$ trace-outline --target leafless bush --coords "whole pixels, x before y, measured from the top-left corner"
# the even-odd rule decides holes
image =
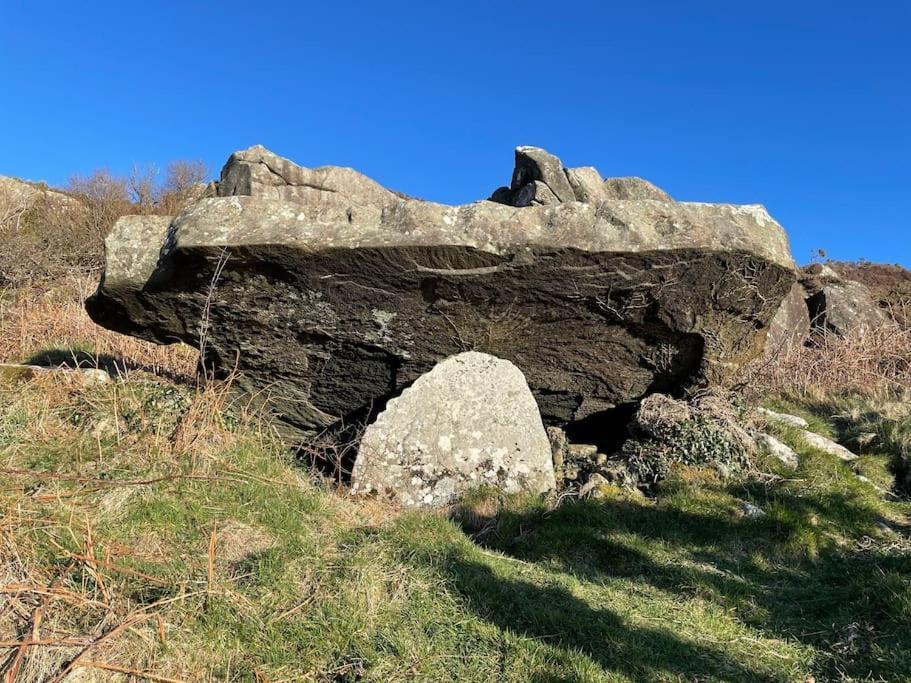
[[[73,176],[63,192],[10,179],[0,185],[0,286],[18,285],[63,276],[69,273],[97,271],[103,264],[104,240],[119,217],[132,214],[176,214],[205,192],[205,167],[201,162],[180,161],[169,164],[161,182],[154,167],[135,167],[128,178],[117,177],[106,170],[96,171],[86,176]]]
[[[872,328],[859,328],[842,337],[829,333],[815,334],[806,346],[793,346],[747,368],[743,384],[762,391],[782,391],[806,393],[851,393],[876,394],[884,392],[905,394],[911,391],[911,330],[895,322],[891,321]]]
[[[163,178],[157,168],[152,165],[143,166],[135,165],[128,180],[128,185],[132,200],[140,213],[145,214],[173,215],[178,213],[190,203],[203,195],[206,189],[205,181],[207,174],[206,166],[201,161],[174,161],[167,165]]]

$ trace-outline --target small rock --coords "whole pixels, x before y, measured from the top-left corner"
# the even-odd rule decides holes
[[[806,302],[806,292],[801,282],[796,282],[788,294],[784,299],[775,315],[770,322],[766,338],[764,354],[768,357],[784,352],[797,347],[804,343],[810,333],[810,321],[808,308]]]
[[[828,438],[807,430],[803,430],[802,435],[807,444],[811,447],[826,453],[837,457],[846,462],[854,461],[859,457],[846,448]]]
[[[569,444],[568,449],[569,457],[574,460],[593,460],[597,454],[598,450],[596,445],[586,444]]]
[[[520,370],[510,362],[477,352],[466,352],[447,358],[417,380],[398,397],[389,401],[385,409],[364,432],[352,473],[352,491],[356,493],[376,493],[389,497],[406,506],[445,507],[466,491],[487,486],[511,493],[522,491],[544,492],[556,488],[551,447],[534,398]]]
[[[595,473],[590,476],[588,480],[581,488],[579,492],[579,497],[584,498],[598,498],[603,497],[603,492],[601,491],[601,487],[609,485],[610,483],[605,477],[597,473]]]
[[[624,200],[653,200],[665,202],[673,202],[672,197],[649,181],[636,177],[617,177],[604,180],[604,193],[606,197]]]
[[[783,425],[805,429],[809,428],[809,423],[803,418],[789,414],[776,412],[760,406],[756,411],[771,421],[776,422]]]
[[[92,368],[47,367],[32,365],[6,364],[0,364],[0,382],[9,382],[26,381],[36,377],[52,375],[67,381],[76,381],[86,387],[109,383],[111,379],[109,374],[104,370]]]
[[[98,440],[112,439],[117,437],[119,433],[118,425],[116,419],[112,417],[104,417],[94,422],[89,432],[90,436]]]
[[[744,517],[754,519],[764,517],[766,513],[759,507],[751,503],[743,501],[740,505],[740,510]]]
[[[616,460],[611,460],[600,467],[600,473],[609,483],[619,487],[639,491],[636,487],[636,482],[626,463]]]
[[[761,433],[754,433],[754,440],[761,451],[775,458],[787,466],[795,468],[799,465],[799,459],[796,453],[788,446],[777,439],[767,434]]]
[[[567,458],[568,448],[568,441],[565,433],[561,428],[554,426],[545,428],[551,447],[553,463],[555,470],[562,469]]]

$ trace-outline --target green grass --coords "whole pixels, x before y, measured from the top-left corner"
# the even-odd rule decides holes
[[[147,620],[101,646],[87,658],[188,680],[480,681],[676,681],[911,680],[911,547],[908,503],[887,500],[842,462],[807,448],[788,430],[778,433],[800,452],[801,465],[795,473],[764,462],[765,476],[728,485],[690,473],[663,483],[654,500],[610,489],[602,499],[553,503],[531,497],[502,498],[480,491],[450,513],[399,513],[379,503],[354,501],[297,465],[271,439],[257,435],[243,419],[224,421],[217,412],[211,428],[191,409],[205,398],[149,377],[91,389],[66,389],[38,383],[0,389],[0,468],[5,469],[2,561],[42,586],[62,572],[67,589],[111,607],[53,601],[44,628],[55,637],[102,634],[142,608],[152,607],[162,621]],[[845,411],[779,401],[773,405],[812,417],[814,428],[852,442]],[[6,611],[0,595],[0,639],[21,639],[34,599],[21,595]],[[890,456],[901,440],[882,438],[858,464],[876,482],[888,481]],[[55,670],[79,648],[33,648],[31,670]],[[741,501],[753,502],[767,513],[753,520],[740,514]],[[210,583],[208,550],[213,528],[217,542]],[[95,429],[105,418],[120,426],[120,434]],[[87,553],[109,568],[72,560]],[[884,520],[897,532],[889,535],[876,526]],[[200,431],[186,435],[187,420]]]

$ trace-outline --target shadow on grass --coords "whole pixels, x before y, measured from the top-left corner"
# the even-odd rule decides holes
[[[110,375],[115,376],[132,371],[142,371],[154,374],[176,384],[187,384],[190,378],[186,376],[158,367],[153,367],[129,361],[107,354],[95,354],[87,352],[61,348],[43,351],[32,356],[26,360],[25,364],[43,367],[64,368],[97,368],[105,371]]]
[[[807,497],[778,493],[761,504],[769,506],[770,514],[758,519],[739,519],[724,510],[720,514],[623,501],[578,501],[549,512],[501,512],[478,533],[478,526],[466,530],[485,546],[519,560],[559,571],[596,585],[619,579],[647,585],[684,597],[695,596],[712,601],[744,623],[772,637],[792,640],[814,647],[820,655],[813,664],[817,675],[829,680],[845,676],[880,677],[889,680],[911,677],[911,553],[876,549],[848,549],[835,543],[814,545],[816,519],[837,520],[842,532],[860,538],[878,516],[876,510],[848,497],[831,493]],[[632,630],[608,610],[595,610],[561,589],[541,587],[496,577],[486,567],[457,558],[443,565],[452,584],[484,618],[501,627],[584,651],[606,668],[637,676],[655,668],[687,677],[714,673],[728,680],[762,680],[764,676],[724,657],[723,651],[694,647],[664,632]],[[761,496],[761,491],[739,490],[741,494]]]
[[[737,662],[725,655],[722,647],[714,648],[690,643],[665,630],[629,626],[621,616],[608,609],[595,609],[560,585],[538,585],[518,579],[499,576],[487,565],[456,553],[446,559],[440,568],[457,591],[477,614],[502,630],[534,638],[567,651],[582,652],[606,670],[621,673],[635,680],[649,679],[659,672],[692,680],[711,675],[727,680],[763,681],[776,679]]]

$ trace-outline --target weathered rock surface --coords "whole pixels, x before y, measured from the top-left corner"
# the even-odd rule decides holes
[[[801,283],[807,293],[806,301],[811,322],[814,329],[828,332],[843,336],[856,329],[874,327],[886,321],[886,315],[878,305],[865,285],[855,281],[842,279],[831,267],[820,264],[814,264],[803,269]]]
[[[802,345],[810,335],[811,326],[805,291],[803,285],[798,282],[794,284],[792,288],[782,302],[771,322],[768,330],[765,351],[766,355],[772,355],[784,352],[792,348]]]
[[[392,498],[405,506],[443,506],[468,490],[489,486],[510,493],[522,491],[543,492],[553,489],[555,484],[551,447],[535,401],[520,370],[511,363],[482,353],[466,352],[444,360],[388,404],[363,434],[352,474],[353,492],[373,493]]]
[[[809,423],[804,418],[789,414],[777,412],[760,406],[757,410],[758,413],[767,419],[785,426],[793,427],[801,429],[805,429],[809,427]]]
[[[218,197],[251,196],[305,203],[317,203],[333,195],[347,197],[362,205],[381,206],[397,201],[401,196],[385,188],[365,175],[346,167],[326,166],[313,169],[304,168],[258,145],[233,153],[222,170],[217,188]]]
[[[844,461],[849,462],[857,459],[858,456],[839,444],[823,436],[809,430],[805,430],[800,433],[807,445],[830,455],[834,455]]]
[[[784,232],[762,207],[623,199],[561,202],[520,208],[486,201],[456,207],[405,199],[350,169],[303,169],[258,147],[234,154],[222,174],[217,197],[200,200],[171,221],[158,217],[131,217],[120,220],[106,243],[107,267],[97,293],[86,302],[91,318],[106,327],[160,343],[181,341],[197,347],[204,336],[205,363],[222,377],[237,370],[235,387],[268,404],[294,438],[312,435],[401,391],[442,358],[471,349],[511,360],[523,371],[548,424],[576,422],[655,392],[672,392],[725,377],[761,351],[767,326],[797,277]],[[545,184],[560,199],[574,185],[558,181],[556,157],[525,151],[514,176]]]
[[[575,201],[598,203],[610,200],[652,200],[671,203],[673,199],[665,192],[646,180],[635,177],[610,178],[605,181],[595,167],[564,168],[559,158],[540,148],[532,147],[518,147],[515,152],[515,168],[510,186],[498,188],[491,197],[491,201],[518,207],[555,204]]]
[[[761,451],[770,456],[775,458],[788,467],[796,468],[799,464],[799,459],[796,453],[791,448],[774,437],[764,433],[755,433],[754,440]]]

